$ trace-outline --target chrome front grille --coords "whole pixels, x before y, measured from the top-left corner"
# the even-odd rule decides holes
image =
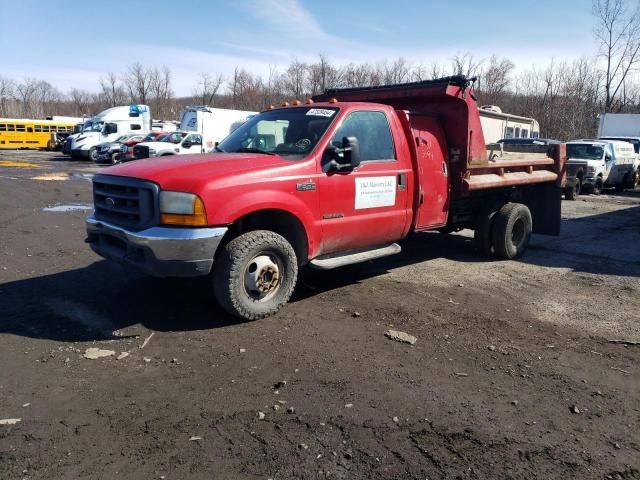
[[[159,216],[158,201],[159,187],[154,183],[134,178],[105,175],[96,175],[93,180],[93,191],[95,214],[96,219],[115,225],[137,230],[141,230],[159,224]]]

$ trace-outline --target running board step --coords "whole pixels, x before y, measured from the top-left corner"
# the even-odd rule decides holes
[[[401,247],[396,242],[387,246],[366,250],[352,251],[353,253],[334,254],[318,257],[310,262],[311,267],[321,270],[329,270],[348,265],[363,262],[401,253]]]

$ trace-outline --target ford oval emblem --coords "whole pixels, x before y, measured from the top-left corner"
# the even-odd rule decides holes
[[[110,197],[107,197],[105,201],[106,205],[110,208],[111,208],[115,207],[116,203],[114,199]]]

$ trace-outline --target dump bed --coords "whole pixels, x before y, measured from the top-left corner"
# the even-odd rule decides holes
[[[393,106],[409,125],[411,116],[430,116],[437,120],[442,127],[446,139],[452,198],[467,196],[474,191],[538,183],[554,183],[560,186],[564,180],[565,158],[565,145],[555,145],[545,148],[544,152],[536,151],[505,152],[485,145],[476,98],[472,86],[474,79],[469,79],[464,76],[453,76],[440,79],[396,85],[328,90],[324,94],[313,97],[313,101],[328,101],[334,98],[338,101],[350,101],[380,103]]]

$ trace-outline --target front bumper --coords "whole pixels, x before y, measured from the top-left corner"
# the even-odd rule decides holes
[[[223,237],[227,231],[227,227],[207,228],[160,227],[153,227],[140,231],[133,231],[98,220],[93,214],[86,219],[87,237],[86,241],[97,254],[107,259],[156,277],[191,277],[207,275],[211,270],[215,253]]]
[[[105,152],[101,152],[96,155],[96,163],[111,163],[111,153],[113,152],[109,152],[103,153]]]
[[[88,158],[89,156],[89,152],[88,150],[78,149],[74,149],[70,151],[72,157],[81,157]]]

